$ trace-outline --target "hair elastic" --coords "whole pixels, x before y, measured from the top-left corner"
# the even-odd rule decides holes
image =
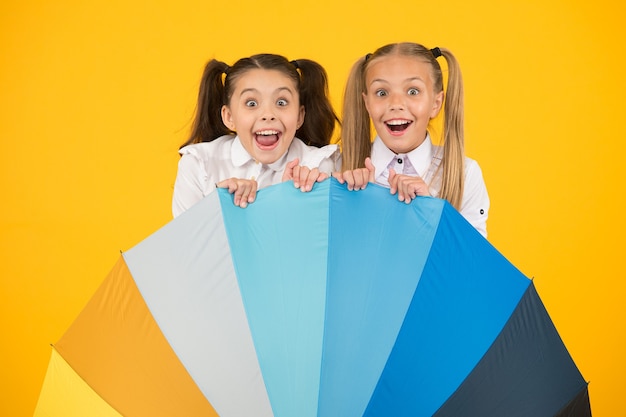
[[[435,58],[435,59],[443,55],[439,47],[435,47],[430,50],[431,52]]]
[[[289,62],[297,69],[300,69],[300,67],[297,60],[293,60]]]
[[[365,55],[365,62],[367,62],[370,58],[372,55],[373,54],[369,53]]]
[[[228,75],[229,71],[232,68],[229,65],[225,64],[225,67],[223,71],[223,74]]]

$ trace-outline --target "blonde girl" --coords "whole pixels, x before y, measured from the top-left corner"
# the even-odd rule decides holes
[[[463,97],[463,86],[460,68],[453,54],[445,48],[429,49],[419,44],[406,42],[386,45],[360,59],[353,65],[345,90],[341,138],[342,146],[342,171],[332,174],[342,183],[346,183],[351,191],[366,188],[368,181],[389,187],[392,194],[397,194],[399,200],[407,203],[419,196],[431,196],[446,199],[483,235],[487,235],[486,227],[489,205],[489,198],[478,162],[464,156]],[[434,146],[427,128],[431,119],[438,115],[443,106],[444,110],[442,135],[438,140],[441,146]],[[448,85],[444,93],[442,71],[438,60],[441,56],[446,60],[448,69]],[[373,144],[370,123],[376,128]]]

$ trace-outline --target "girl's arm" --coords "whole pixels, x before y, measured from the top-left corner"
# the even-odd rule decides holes
[[[476,161],[470,159],[466,159],[465,178],[465,187],[461,207],[459,211],[466,219],[471,224],[487,239],[487,222],[490,205],[490,201],[480,166]]]
[[[218,188],[227,188],[231,194],[234,194],[234,204],[243,208],[255,200],[258,183],[253,179],[230,178],[219,182],[220,178],[216,177],[218,171],[210,172],[206,168],[209,152],[192,144],[181,151],[182,155],[178,165],[178,170],[173,192],[172,210],[175,218]]]
[[[202,161],[196,155],[190,154],[183,154],[178,164],[178,169],[173,192],[172,208],[173,216],[176,217],[201,200],[207,194],[214,189],[214,184],[205,184],[206,180],[202,180],[207,177]],[[208,191],[206,186],[210,186]]]

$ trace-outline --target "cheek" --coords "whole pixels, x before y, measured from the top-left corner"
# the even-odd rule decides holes
[[[363,102],[367,112],[370,116],[374,113],[376,112],[376,106],[368,99],[368,95],[363,98]]]
[[[285,136],[283,136],[282,141],[282,148],[285,150],[289,148],[294,139],[294,137],[293,135],[289,135],[289,137]]]
[[[291,131],[293,130],[292,134],[301,126],[304,120],[304,113],[299,111],[292,113],[290,112],[284,115],[282,118],[285,128]]]
[[[371,118],[375,119],[381,117],[385,114],[387,110],[387,105],[383,102],[380,101],[376,102],[370,102],[368,106],[366,106],[367,111]]]
[[[246,132],[241,131],[243,132],[238,132],[238,135],[242,144],[245,149],[249,152],[253,149],[254,145],[253,146],[254,139],[251,135]]]

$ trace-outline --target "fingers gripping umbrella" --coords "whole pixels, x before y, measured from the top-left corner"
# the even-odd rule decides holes
[[[587,385],[562,342],[531,281],[515,268],[444,200],[420,197],[409,205],[399,202],[384,188],[373,186],[354,194],[333,180],[318,184],[311,193],[302,194],[287,183],[260,190],[256,202],[244,210],[233,206],[230,194],[222,191],[211,195],[124,254],[97,293],[55,346],[35,415],[85,415],[85,410],[102,410],[100,415],[297,416],[589,416],[590,412]]]

